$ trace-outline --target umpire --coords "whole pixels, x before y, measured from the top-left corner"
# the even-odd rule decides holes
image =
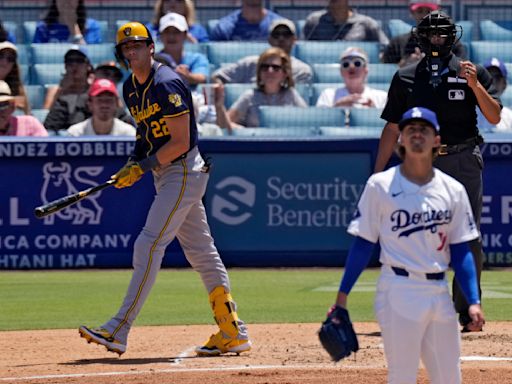
[[[399,69],[395,74],[390,86],[387,103],[381,116],[387,122],[382,132],[375,167],[375,172],[383,171],[390,157],[399,136],[398,122],[405,111],[415,106],[426,107],[436,112],[439,122],[442,145],[434,166],[460,181],[466,188],[476,222],[479,228],[482,206],[482,178],[483,160],[478,146],[484,142],[478,130],[476,106],[491,124],[497,124],[500,120],[501,102],[493,85],[492,78],[485,68],[467,61],[463,61],[452,53],[453,46],[459,40],[462,30],[460,26],[454,24],[451,18],[441,11],[433,11],[422,19],[415,30],[418,40],[425,55],[421,61]],[[455,280],[453,286],[453,299],[463,332],[482,331],[482,327],[476,328],[471,326],[468,314],[468,304]],[[481,295],[480,278],[483,262],[481,238],[469,243],[476,263],[479,290]]]

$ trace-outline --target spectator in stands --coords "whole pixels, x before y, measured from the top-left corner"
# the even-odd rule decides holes
[[[50,109],[58,98],[62,96],[79,96],[86,97],[90,84],[90,78],[93,72],[93,68],[87,55],[85,46],[73,45],[66,53],[64,57],[65,71],[58,86],[51,86],[47,87],[47,91],[43,108]],[[68,127],[64,127],[59,129],[64,129]]]
[[[389,40],[379,25],[377,21],[370,17],[358,13],[349,7],[348,0],[329,0],[326,9],[314,12],[309,15],[306,20],[303,33],[305,40],[333,40],[356,41],[374,41],[378,42],[383,46],[388,44]]]
[[[40,43],[71,42],[75,44],[95,44],[102,43],[102,39],[100,26],[97,20],[86,17],[86,9],[84,4],[84,0],[52,0],[45,17],[37,23],[35,34],[32,43]]]
[[[146,25],[152,34],[154,41],[156,41],[159,35],[159,23],[161,18],[166,14],[172,12],[177,13],[185,17],[188,25],[187,41],[191,43],[200,43],[209,41],[208,33],[204,27],[196,21],[196,15],[195,6],[193,0],[156,0],[154,8],[154,16],[152,22]]]
[[[15,104],[16,108],[21,109],[26,115],[30,114],[30,107],[29,103],[22,80],[20,67],[17,61],[17,47],[12,43],[8,41],[0,42],[0,79],[7,83],[12,91],[13,96],[15,96]]]
[[[66,52],[64,57],[65,67],[65,73],[57,89],[49,90],[45,101],[45,106],[50,105],[48,114],[44,122],[46,129],[53,132],[61,134],[62,131],[67,130],[70,126],[83,121],[90,117],[91,113],[88,108],[89,90],[90,84],[94,79],[94,75],[92,67],[86,53],[86,46],[74,45]],[[116,117],[125,122],[134,125],[133,120],[124,107],[119,106]],[[51,91],[54,96],[50,95]]]
[[[273,20],[282,18],[283,17],[265,8],[263,0],[242,0],[242,4],[241,8],[221,18],[210,34],[210,39],[214,41],[223,41],[238,40],[251,41],[266,40],[268,37],[270,24]]]
[[[42,124],[34,117],[30,115],[13,115],[16,108],[15,103],[15,97],[11,92],[9,85],[4,81],[0,79],[0,136],[48,136],[48,133]]]
[[[295,83],[311,83],[313,78],[313,71],[309,65],[291,55],[292,48],[297,40],[295,24],[291,21],[287,19],[275,19],[272,23],[269,29],[269,34],[268,41],[271,46],[277,47],[282,49],[290,56],[292,69],[292,75]],[[256,82],[258,55],[252,55],[243,58],[236,62],[222,67],[213,73],[212,80],[224,83],[252,83]]]
[[[287,53],[282,49],[275,47],[271,47],[262,53],[259,58],[257,65],[257,73],[256,88],[248,90],[241,95],[227,112],[224,103],[225,103],[224,86],[220,84],[215,85],[215,105],[217,117],[217,123],[220,127],[225,128],[230,132],[235,128],[252,127],[259,127],[258,107],[264,105],[283,105],[307,107],[306,103],[294,87],[294,81],[292,76],[291,61]]]
[[[136,132],[135,127],[120,120],[116,116],[117,110],[119,106],[119,95],[115,83],[108,79],[100,78],[94,81],[88,92],[88,107],[92,115],[85,120],[71,126],[67,129],[67,133],[71,136],[111,135],[114,136],[131,136],[135,137]]]
[[[382,59],[382,63],[396,63],[401,67],[405,65],[419,61],[423,56],[417,39],[411,27],[411,31],[392,38],[388,46],[386,46],[383,52]],[[418,0],[409,0],[409,8],[410,14],[417,24],[429,13],[441,9],[441,0],[430,0],[426,1]],[[464,45],[458,40],[453,49],[454,54],[462,58],[466,58],[466,51]]]
[[[320,107],[371,108],[384,108],[387,98],[387,92],[369,87],[366,82],[369,70],[368,67],[369,62],[366,52],[362,49],[355,47],[349,47],[341,54],[340,61],[340,72],[344,82],[344,85],[338,88],[327,88],[322,92],[317,101],[316,106]]]
[[[501,97],[507,86],[507,80],[508,72],[504,63],[496,57],[487,59],[483,66],[485,67],[492,77],[494,87],[497,91],[497,96]],[[512,109],[505,105],[504,104],[500,114],[501,120],[497,125],[493,125],[486,120],[479,108],[477,108],[478,120],[478,128],[484,132],[494,131],[501,132],[512,132]]]
[[[0,42],[8,41],[14,43],[16,42],[15,36],[7,30],[5,28],[1,20],[0,21]]]
[[[171,12],[163,16],[160,20],[160,24],[159,28],[160,34],[160,39],[163,44],[163,49],[161,53],[167,54],[171,59],[169,64],[182,78],[188,82],[193,91],[198,84],[206,82],[209,76],[209,63],[206,55],[198,52],[189,52],[185,50],[185,42],[187,38],[188,25],[185,17],[179,14]],[[175,65],[171,65],[173,61]]]
[[[120,83],[123,79],[123,74],[121,70],[118,66],[115,61],[108,61],[99,64],[94,70],[94,78],[96,79],[101,78],[105,78],[110,80],[116,84],[116,85]]]

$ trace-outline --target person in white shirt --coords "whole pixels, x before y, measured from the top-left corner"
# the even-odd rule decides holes
[[[356,47],[349,47],[341,54],[340,61],[340,72],[344,82],[344,85],[338,88],[326,88],[320,95],[315,106],[321,107],[370,108],[384,108],[387,98],[387,92],[369,87],[367,84],[368,70],[368,56],[363,49]]]
[[[508,72],[504,63],[496,57],[490,57],[483,65],[492,76],[494,88],[498,91],[498,97],[502,96],[507,87],[507,80]],[[501,119],[499,123],[495,125],[492,124],[487,121],[479,109],[477,109],[478,122],[478,126],[482,131],[487,132],[491,131],[498,132],[512,132],[512,110],[507,106],[503,105],[500,115]]]
[[[136,129],[131,125],[115,117],[117,112],[119,100],[119,95],[115,84],[110,80],[102,78],[94,81],[90,88],[88,93],[89,97],[88,103],[88,107],[92,114],[90,118],[69,127],[67,130],[68,135],[73,136],[90,136],[101,135],[124,136],[131,136],[135,137]]]

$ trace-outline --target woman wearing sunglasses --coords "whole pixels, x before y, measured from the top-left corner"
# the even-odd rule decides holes
[[[387,96],[387,92],[372,88],[367,85],[368,67],[368,56],[364,50],[356,47],[349,47],[341,54],[340,61],[340,72],[344,82],[344,85],[338,88],[326,88],[320,95],[317,101],[316,105],[320,107],[344,107],[349,108],[353,107],[360,108],[383,108],[386,102]]]
[[[15,45],[8,41],[0,42],[0,79],[7,83],[14,97],[16,108],[22,110],[26,115],[30,114],[30,108],[28,100],[22,80],[20,67],[17,58],[17,49]]]
[[[257,65],[257,72],[256,87],[245,92],[238,98],[227,112],[224,103],[224,87],[221,83],[215,86],[215,104],[217,115],[217,124],[222,128],[227,128],[229,133],[233,128],[254,127],[259,127],[258,107],[263,105],[294,106],[307,107],[306,103],[297,91],[295,91],[289,55],[281,49],[276,47],[271,47],[262,53],[259,58]]]

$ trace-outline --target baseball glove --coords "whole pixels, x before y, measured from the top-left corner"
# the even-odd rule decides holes
[[[357,337],[350,320],[348,310],[337,305],[328,315],[327,319],[323,323],[318,333],[321,344],[335,362],[349,356],[353,352],[357,352],[359,348]]]

